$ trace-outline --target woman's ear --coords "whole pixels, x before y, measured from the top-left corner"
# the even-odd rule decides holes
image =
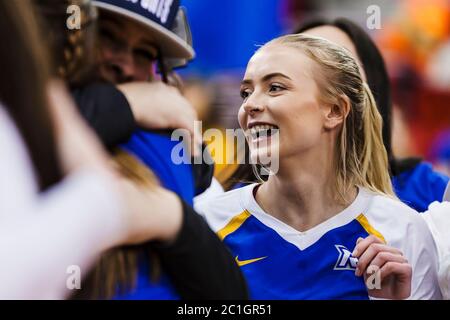
[[[324,125],[326,129],[330,130],[334,129],[340,125],[343,124],[350,111],[351,105],[349,98],[345,95],[340,95],[338,98],[337,103],[333,104],[329,104],[325,115],[325,121]]]

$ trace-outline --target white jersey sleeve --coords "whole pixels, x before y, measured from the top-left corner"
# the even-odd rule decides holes
[[[231,219],[245,210],[245,206],[242,204],[241,195],[246,190],[255,186],[253,184],[245,187],[222,193],[213,198],[208,198],[203,201],[199,201],[195,203],[195,209],[199,214],[203,216],[213,231],[217,232],[231,221]]]
[[[0,267],[0,299],[61,299],[74,292],[67,289],[66,281],[69,277],[68,266],[80,267],[81,276],[86,275],[89,266],[94,260],[97,254],[113,245],[121,238],[123,222],[123,204],[119,193],[113,186],[110,177],[88,170],[75,173],[43,194],[39,193],[32,165],[21,136],[8,115],[0,104],[0,149],[2,153],[0,160],[0,256],[2,260]]]
[[[198,211],[198,207],[201,208],[201,204],[207,201],[211,200],[224,193],[225,193],[224,189],[223,188],[216,178],[212,178],[211,184],[209,188],[207,189],[202,193],[195,197],[194,198],[194,209]]]
[[[438,252],[439,264],[438,272],[440,288],[444,299],[450,299],[450,236],[449,232],[450,228],[450,202],[434,202],[429,207],[428,211],[427,211],[421,215],[427,224],[432,234],[436,244]]]
[[[411,265],[413,270],[412,281],[412,290],[410,299],[441,299],[442,297],[439,287],[437,270],[438,266],[438,258],[437,249],[433,238],[425,222],[418,213],[399,201],[384,196],[376,195],[372,198],[367,214],[367,218],[372,226],[384,237],[386,244],[400,250]]]

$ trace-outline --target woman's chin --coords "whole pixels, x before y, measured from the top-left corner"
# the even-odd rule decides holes
[[[272,145],[260,145],[257,147],[250,147],[250,156],[251,164],[258,164],[266,166],[273,162],[278,162],[279,158],[279,150],[278,145],[270,144]]]

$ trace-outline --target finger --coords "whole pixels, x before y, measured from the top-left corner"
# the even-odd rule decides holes
[[[188,118],[190,122],[189,125],[192,129],[191,130],[193,135],[192,146],[193,153],[195,157],[201,155],[202,142],[203,142],[202,136],[201,125],[197,125],[199,124],[197,114],[195,110],[190,105],[189,116]]]
[[[397,249],[388,246],[383,244],[377,243],[371,243],[367,249],[360,255],[355,273],[355,275],[360,276],[364,273],[368,266],[377,255],[382,252],[387,252],[401,256],[401,252]]]
[[[385,263],[390,262],[404,263],[408,263],[408,261],[405,257],[391,252],[383,251],[378,253],[372,261],[371,261],[369,266],[376,266],[377,268],[381,268],[383,267]]]
[[[184,121],[181,126],[189,131],[190,138],[187,142],[188,146],[189,144],[190,151],[193,157],[196,157],[201,155],[201,143],[202,141],[200,127],[195,125],[195,122],[190,120],[184,120]]]
[[[407,282],[411,283],[412,272],[412,268],[410,264],[408,263],[401,263],[390,261],[386,263],[385,263],[381,269],[380,270],[380,277],[381,281],[382,281],[388,277],[394,275],[398,277],[399,281],[407,283]]]
[[[194,145],[195,151],[199,154],[197,155],[202,155],[202,148],[203,142],[202,133],[200,127],[196,127],[195,130],[196,128],[194,135],[195,139],[195,147]]]
[[[186,143],[185,144],[188,150],[190,158],[195,157],[195,150],[193,140],[194,135],[191,128],[191,130],[189,130],[189,132]]]
[[[367,237],[363,239],[364,238],[358,238],[357,243],[352,253],[352,256],[357,258],[373,243],[383,243],[380,239],[375,236],[371,235]]]
[[[177,73],[173,72],[170,72],[167,77],[168,81],[168,85],[173,87],[179,90],[181,94],[184,90],[184,84],[181,78]]]

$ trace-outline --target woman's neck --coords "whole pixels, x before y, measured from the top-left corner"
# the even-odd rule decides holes
[[[334,157],[327,157],[320,159],[303,160],[296,159],[286,160],[281,163],[277,174],[270,177],[267,182],[259,187],[255,196],[256,200],[264,211],[294,228],[300,231],[305,231],[312,228],[337,214],[343,210],[356,198],[357,192],[356,188],[352,190],[352,194],[346,195],[346,199],[351,199],[344,204],[337,196],[335,186],[335,176],[331,162]]]

